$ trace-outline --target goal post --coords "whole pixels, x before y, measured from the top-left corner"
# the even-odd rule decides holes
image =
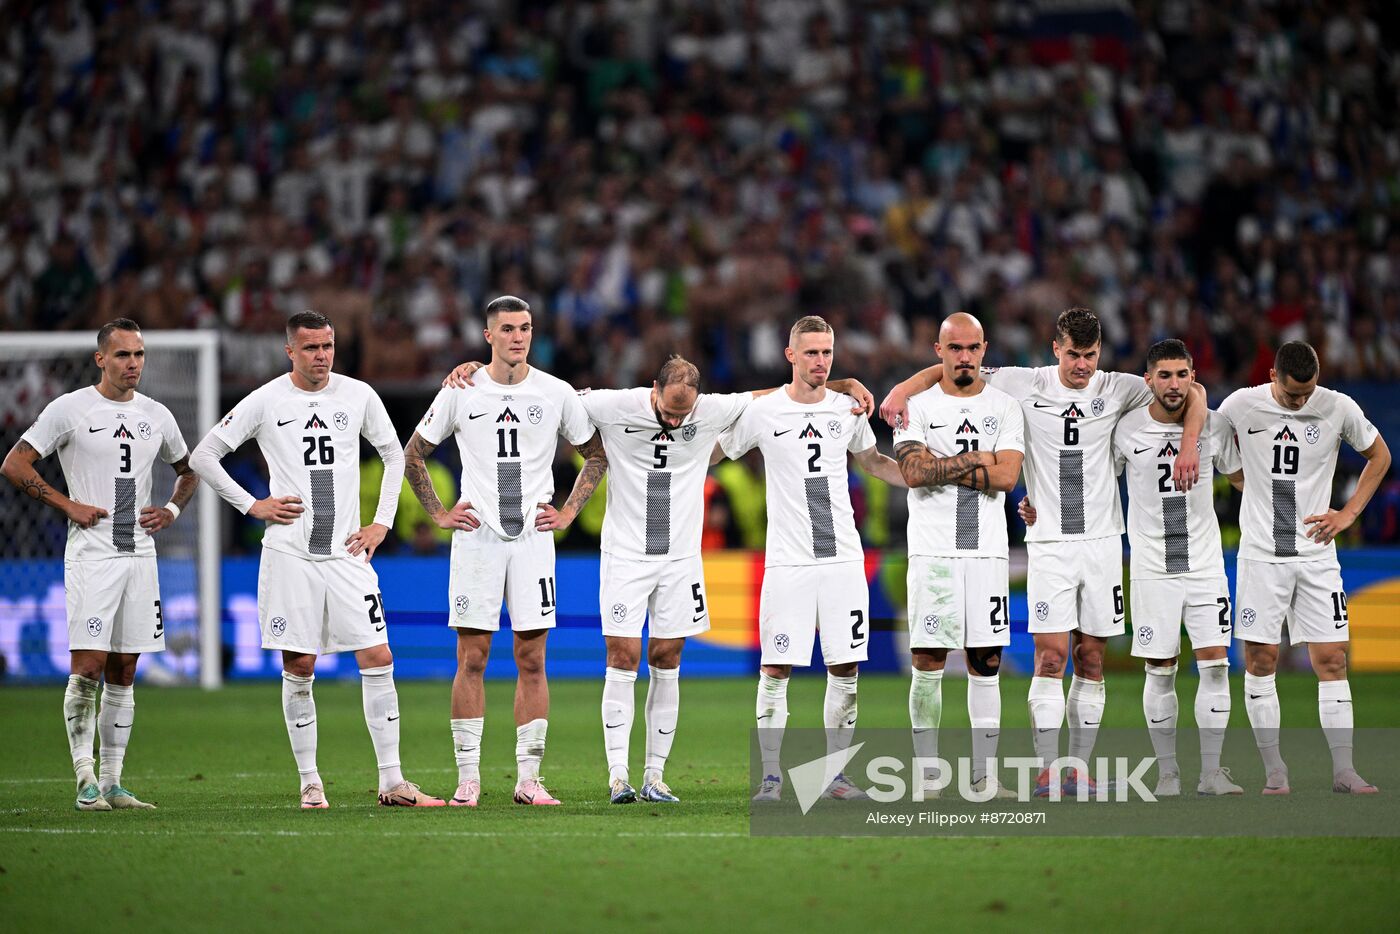
[[[0,483],[0,651],[8,677],[37,680],[67,675],[67,634],[63,587],[63,560],[67,523],[52,509],[28,499],[7,483]],[[217,687],[222,683],[220,552],[221,505],[215,491],[201,483],[194,500],[176,523],[156,537],[167,651],[142,660],[141,674],[149,680]],[[0,334],[0,456],[9,451],[49,402],[66,393],[97,383],[99,376],[94,360],[95,332],[57,333],[21,332]],[[149,331],[142,334],[148,357],[138,391],[165,405],[173,415],[191,451],[219,418],[219,337],[215,331]],[[158,460],[153,470],[151,498],[159,506],[173,486],[174,472]],[[51,456],[37,465],[43,477],[65,489],[56,459]]]

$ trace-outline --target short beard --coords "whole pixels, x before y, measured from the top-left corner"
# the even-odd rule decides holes
[[[953,379],[954,385],[960,388],[965,388],[973,384],[975,380],[975,376],[969,372],[965,371],[961,371],[954,375]]]
[[[1169,413],[1174,414],[1182,409],[1185,404],[1185,396],[1173,405],[1163,398],[1157,400],[1164,410]]]

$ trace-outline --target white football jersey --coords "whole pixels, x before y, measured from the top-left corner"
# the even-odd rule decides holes
[[[1034,368],[1008,367],[982,371],[988,382],[1021,402],[1026,434],[1026,455],[1023,470],[1031,500],[1038,513],[1038,522],[1027,531],[1026,542],[1076,541],[1121,535],[1124,530],[1121,501],[1112,461],[1112,432],[1122,414],[1150,402],[1152,397],[1142,376],[1098,370],[1083,390],[1070,389],[1061,383],[1057,365]]]
[[[1230,475],[1241,468],[1229,421],[1216,412],[1208,412],[1206,428],[1200,440],[1200,477],[1189,493],[1174,489],[1173,468],[1183,432],[1181,424],[1157,422],[1146,405],[1122,416],[1113,438],[1115,467],[1126,475],[1129,500],[1127,524],[1131,551],[1131,575],[1134,580],[1206,574],[1224,576],[1224,568],[1220,532],[1213,501],[1214,471]]]
[[[933,455],[942,458],[972,451],[1024,451],[1024,422],[1019,403],[1007,394],[986,384],[977,395],[962,397],[947,395],[939,384],[909,399],[909,424],[894,434],[894,446],[911,441],[924,444]],[[1009,557],[1004,492],[979,492],[957,484],[909,489],[908,554],[938,557]]]
[[[1246,475],[1240,521],[1242,534],[1240,557],[1260,561],[1302,561],[1335,555],[1335,542],[1321,544],[1307,537],[1303,519],[1329,510],[1338,448],[1343,440],[1358,451],[1370,448],[1379,433],[1367,419],[1357,403],[1344,394],[1318,386],[1303,408],[1293,412],[1274,401],[1269,384],[1234,391],[1218,410],[1232,424]]]
[[[563,381],[532,366],[522,381],[508,385],[493,381],[484,367],[473,376],[474,386],[461,389],[442,388],[416,429],[419,435],[436,446],[455,433],[462,463],[461,498],[470,502],[480,521],[505,539],[514,539],[533,527],[538,504],[551,502],[554,495],[553,465],[560,435],[576,446],[586,443],[595,433],[574,389]]]
[[[155,556],[154,539],[138,526],[140,510],[149,505],[154,458],[173,464],[189,453],[175,419],[164,405],[137,392],[127,403],[109,400],[94,387],[87,387],[59,397],[47,405],[22,438],[43,457],[56,450],[71,500],[106,510],[109,515],[87,530],[70,522],[64,558],[69,561],[101,559],[118,555]]]
[[[849,489],[847,452],[861,453],[875,446],[875,437],[866,417],[852,413],[852,397],[826,389],[824,401],[814,404],[797,403],[784,388],[757,399],[720,440],[726,455],[736,459],[757,446],[764,456],[768,519],[765,567],[798,566],[863,560],[864,553],[855,524]]]
[[[296,388],[289,372],[256,389],[235,406],[212,432],[233,450],[251,438],[256,440],[269,469],[270,494],[274,497],[299,496],[305,511],[291,524],[268,523],[263,539],[263,547],[312,560],[350,557],[344,541],[360,527],[360,436],[377,448],[400,443],[381,399],[367,383],[332,372],[326,386],[315,393]]]
[[[754,400],[751,394],[700,394],[692,411],[678,429],[662,429],[652,407],[649,387],[623,390],[589,390],[579,397],[591,421],[601,434],[608,459],[609,471],[601,550],[611,555],[636,560],[669,560],[693,556],[700,552],[704,514],[704,487],[710,456],[720,433],[729,428]]]

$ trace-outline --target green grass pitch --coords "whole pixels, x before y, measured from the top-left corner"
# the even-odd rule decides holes
[[[529,809],[510,804],[514,767],[509,683],[489,683],[481,808],[414,810],[376,808],[373,760],[355,681],[318,683],[319,764],[333,808],[302,813],[275,684],[238,685],[213,694],[186,689],[143,688],[123,784],[160,806],[156,812],[76,813],[61,722],[59,687],[0,690],[0,913],[6,930],[372,929],[677,930],[830,928],[867,931],[971,925],[989,929],[1042,930],[1112,928],[1152,930],[1375,929],[1392,925],[1400,902],[1393,876],[1400,863],[1400,839],[1104,838],[752,838],[747,834],[748,746],[754,700],[751,680],[683,680],[681,722],[668,775],[680,806],[606,804],[597,681],[555,682],[544,777],[565,807]],[[405,774],[438,795],[454,788],[445,683],[400,683]],[[1400,726],[1400,676],[1353,677],[1357,726]],[[862,678],[861,724],[897,727],[906,723],[906,683],[897,677]],[[1105,726],[1140,725],[1140,675],[1112,675]],[[1279,678],[1288,725],[1316,725],[1315,682],[1305,674]],[[799,678],[790,698],[794,727],[819,724],[822,681]],[[1004,679],[1006,726],[1025,726],[1025,680]],[[945,690],[945,724],[964,723],[963,682],[951,679]],[[639,686],[632,775],[640,778],[643,686]],[[1178,688],[1187,722],[1195,679],[1184,677]],[[1241,679],[1236,672],[1234,708],[1242,721]]]

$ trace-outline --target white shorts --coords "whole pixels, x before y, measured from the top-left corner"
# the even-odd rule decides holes
[[[499,630],[503,602],[509,615],[512,631],[525,631],[553,628],[556,623],[555,553],[553,533],[537,531],[529,524],[516,539],[504,539],[485,524],[472,531],[455,531],[452,537],[449,577],[449,625],[453,627],[493,632]]]
[[[1010,644],[1009,605],[1009,560],[1004,558],[938,557],[910,555],[907,574],[910,649],[957,649],[986,646],[1006,646]]]
[[[1333,556],[1313,561],[1295,562],[1268,562],[1241,558],[1238,562],[1236,602],[1239,624],[1235,636],[1241,640],[1275,645],[1280,644],[1286,616],[1289,639],[1293,644],[1349,641],[1348,614],[1339,563]]]
[[[1181,647],[1181,630],[1183,622],[1193,650],[1229,646],[1231,639],[1231,607],[1227,582],[1224,576],[1193,575],[1158,579],[1133,579],[1131,590],[1132,628],[1131,655],[1151,659],[1166,659],[1179,656]]]
[[[263,547],[259,568],[258,608],[263,648],[317,655],[356,651],[388,643],[385,614],[376,572],[362,557],[340,557],[316,561]]]
[[[766,568],[760,598],[761,665],[810,666],[816,634],[820,631],[823,663],[828,667],[866,661],[868,656],[869,626],[869,595],[863,560],[803,567],[789,566]]]
[[[119,556],[101,560],[65,562],[64,573],[70,650],[89,650],[133,654],[164,651],[165,647],[156,558]]]
[[[602,633],[606,636],[640,638],[644,621],[648,624],[650,637],[667,639],[688,637],[709,631],[710,623],[703,574],[703,563],[699,554],[686,558],[662,561],[638,561],[619,558],[605,552],[601,555],[599,603],[602,614]]]
[[[1084,634],[1104,638],[1122,634],[1124,630],[1123,559],[1121,536],[1114,536],[1069,542],[1046,542],[1028,543],[1028,568],[1027,589],[1029,628],[1030,633],[1054,633],[1078,630]]]

